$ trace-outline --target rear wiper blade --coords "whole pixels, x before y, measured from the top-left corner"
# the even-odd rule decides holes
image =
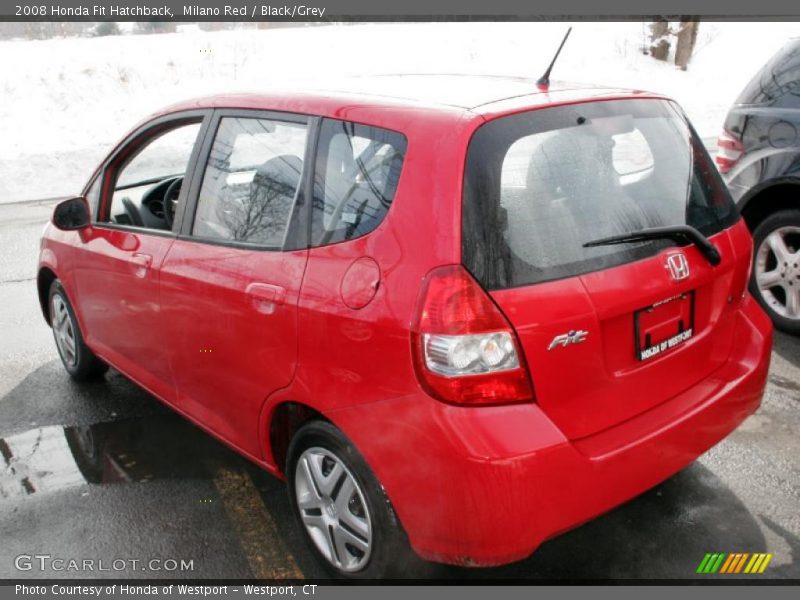
[[[669,239],[679,243],[691,243],[695,245],[712,266],[720,265],[721,259],[719,251],[705,236],[692,226],[686,225],[675,226],[655,227],[594,240],[584,243],[582,247],[593,247],[618,244],[633,243],[658,239]]]

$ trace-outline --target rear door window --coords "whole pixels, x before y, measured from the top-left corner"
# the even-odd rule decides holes
[[[312,245],[319,246],[358,238],[372,231],[381,223],[393,201],[398,184],[406,150],[406,139],[402,134],[376,127],[329,119],[324,119],[321,125],[315,171],[312,211]]]
[[[209,156],[199,195],[192,235],[199,238],[229,242],[252,244],[271,249],[279,249],[283,247],[300,185],[306,144],[307,124],[257,118],[223,117],[220,121]]]
[[[688,224],[711,236],[736,221],[737,214],[724,185],[693,130],[671,102],[656,100],[622,100],[580,104],[532,111],[494,120],[479,128],[470,143],[467,159],[462,217],[462,261],[487,289],[511,287],[578,275],[651,256],[672,242],[660,240],[636,244],[583,248],[584,242],[650,227]]]

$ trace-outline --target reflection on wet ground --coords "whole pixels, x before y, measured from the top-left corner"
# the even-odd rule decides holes
[[[136,399],[135,416],[124,416],[117,420],[81,425],[46,425],[0,437],[3,462],[0,466],[0,535],[19,550],[54,553],[54,539],[68,539],[65,529],[87,527],[92,533],[67,542],[63,551],[79,556],[92,555],[89,540],[105,532],[96,530],[91,520],[110,516],[120,542],[110,544],[115,553],[130,547],[131,538],[144,548],[173,546],[180,557],[206,556],[199,573],[171,573],[167,576],[290,578],[326,576],[306,551],[299,529],[294,526],[283,483],[246,460],[180,416],[162,407],[156,400],[145,396]],[[135,530],[142,528],[142,523],[165,538],[140,540]],[[41,506],[54,507],[56,527],[48,527],[41,515]],[[29,577],[32,573],[6,572],[9,561],[0,560],[0,577],[17,576]],[[113,372],[107,376],[114,386],[135,387]],[[195,525],[175,530],[174,522],[196,521]],[[141,505],[155,503],[159,510],[142,513]],[[43,546],[31,548],[31,539],[43,538]],[[18,519],[2,519],[12,511]],[[124,572],[116,575],[139,576],[143,574]],[[109,493],[118,503],[103,499]],[[68,572],[49,575],[77,576]]]
[[[72,487],[86,482],[74,459],[67,442],[65,428],[53,426],[28,431],[0,440],[0,448],[6,467],[0,475],[0,498],[4,498]]]
[[[6,466],[0,477],[0,498],[49,492],[81,485],[144,482],[156,479],[210,479],[220,464],[243,462],[241,458],[177,415],[164,414],[81,426],[48,426],[29,430],[0,439],[0,447]]]

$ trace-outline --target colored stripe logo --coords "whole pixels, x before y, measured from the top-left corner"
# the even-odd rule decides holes
[[[774,555],[770,553],[707,553],[698,567],[696,573],[701,574],[759,574],[763,573]]]

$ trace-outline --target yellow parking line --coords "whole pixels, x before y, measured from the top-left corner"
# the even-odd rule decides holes
[[[246,556],[253,575],[260,579],[299,579],[304,577],[293,556],[281,539],[273,518],[263,505],[262,499],[252,482],[251,478],[245,473],[221,467],[215,473],[214,483]]]

